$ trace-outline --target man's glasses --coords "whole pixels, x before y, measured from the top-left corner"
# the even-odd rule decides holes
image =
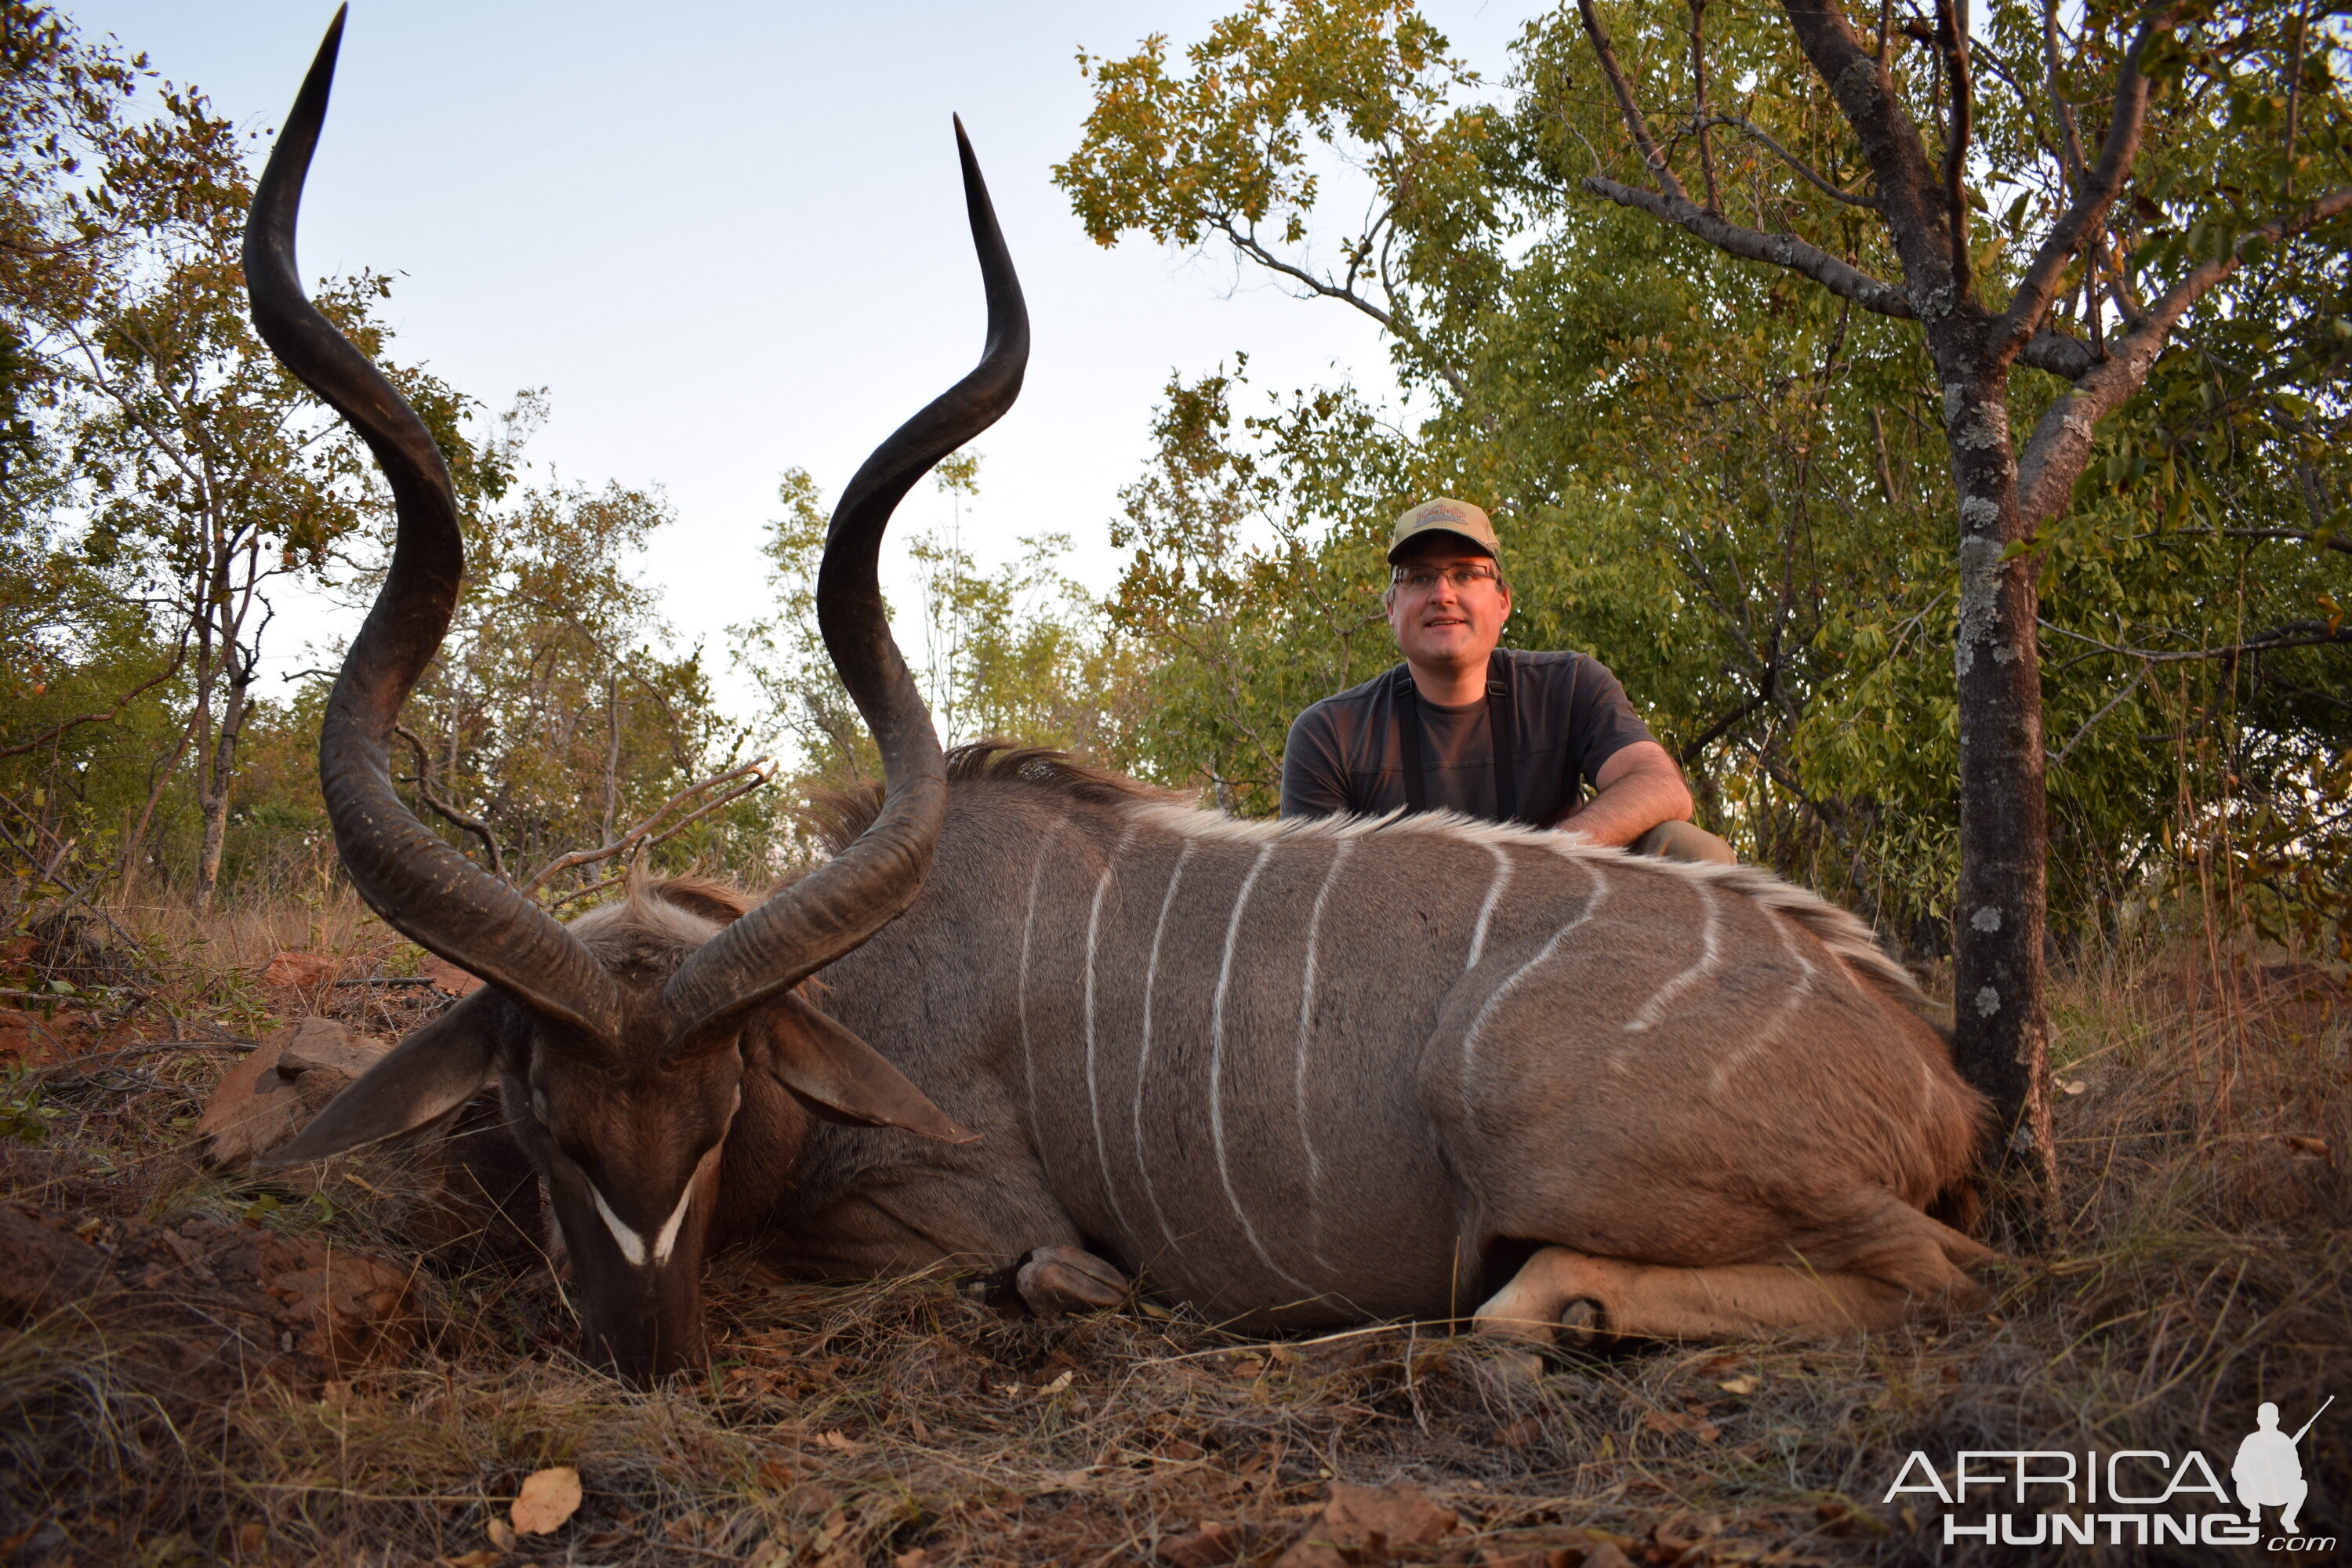
[[[1499,581],[1496,569],[1490,564],[1456,564],[1442,568],[1425,567],[1399,567],[1392,574],[1393,584],[1421,595],[1432,591],[1442,579],[1457,593],[1465,591],[1478,584],[1493,584]]]

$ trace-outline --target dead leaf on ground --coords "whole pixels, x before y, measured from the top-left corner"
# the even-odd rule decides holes
[[[1237,1525],[1213,1521],[1202,1521],[1193,1531],[1162,1540],[1156,1548],[1156,1556],[1174,1568],[1226,1568],[1235,1561],[1245,1543],[1244,1533]]]
[[[1360,1487],[1336,1480],[1331,1483],[1328,1502],[1319,1521],[1278,1562],[1276,1568],[1340,1568],[1355,1559],[1390,1550],[1432,1547],[1454,1527],[1457,1515],[1438,1506],[1422,1488],[1403,1481],[1379,1488]]]
[[[1752,1376],[1744,1375],[1719,1382],[1717,1386],[1727,1393],[1741,1396],[1751,1394],[1760,1386],[1759,1380]]]
[[[567,1522],[582,1503],[583,1492],[577,1469],[565,1466],[542,1468],[525,1479],[509,1512],[513,1527],[519,1535],[551,1533]]]
[[[1535,1415],[1523,1415],[1497,1429],[1496,1436],[1497,1443],[1513,1449],[1523,1449],[1542,1436],[1542,1424]]]
[[[1682,1411],[1654,1411],[1645,1416],[1642,1424],[1643,1429],[1666,1434],[1689,1434],[1704,1444],[1712,1444],[1721,1436],[1720,1428],[1701,1416]]]

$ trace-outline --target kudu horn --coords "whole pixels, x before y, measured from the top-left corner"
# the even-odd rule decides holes
[[[970,224],[984,281],[989,326],[982,356],[974,370],[894,432],[852,477],[831,521],[816,593],[819,626],[833,662],[877,742],[885,767],[885,802],[871,826],[841,854],[719,932],[683,964],[664,990],[674,1052],[689,1052],[722,1033],[718,1026],[853,951],[906,908],[919,889],[945,818],[945,761],[929,715],[890,633],[877,577],[878,547],[896,505],[926,471],[1003,416],[1019,395],[1030,344],[1026,308],[973,152],[959,118],[955,125]]]
[[[319,751],[323,795],[341,858],[362,898],[389,923],[418,944],[469,970],[543,1015],[609,1045],[618,1025],[620,993],[581,942],[520,891],[479,869],[412,816],[393,788],[386,751],[396,715],[446,633],[459,591],[464,561],[457,503],[446,463],[429,431],[393,384],[312,306],[300,283],[294,242],[302,188],[326,110],[346,12],[338,9],[257,186],[245,237],[243,261],[253,319],[263,339],[294,374],[340,413],[367,442],[390,484],[395,506],[396,539],[387,578],[345,659],[327,706]]]

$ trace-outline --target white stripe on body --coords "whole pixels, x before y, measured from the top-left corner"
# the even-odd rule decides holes
[[[1336,843],[1334,854],[1313,906],[1307,942],[1295,1064],[1295,1111],[1301,1145],[1306,1157],[1308,1177],[1308,1231],[1311,1251],[1319,1268],[1330,1268],[1320,1254],[1318,1216],[1320,1163],[1312,1141],[1307,1115],[1307,1081],[1318,974],[1319,928],[1330,890],[1357,841],[1342,838]]]
[[[1312,1298],[1317,1292],[1276,1263],[1265,1247],[1243,1206],[1231,1180],[1223,1127],[1222,1099],[1222,1050],[1224,1034],[1224,1010],[1240,926],[1257,878],[1276,847],[1271,840],[1262,845],[1239,890],[1225,935],[1220,971],[1212,1007],[1209,1088],[1212,1133],[1219,1176],[1231,1207],[1255,1255],[1269,1269]]]
[[[1182,878],[1184,867],[1194,847],[1192,839],[1184,839],[1160,906],[1148,960],[1144,991],[1133,1114],[1136,1163],[1143,1189],[1171,1252],[1181,1250],[1158,1199],[1144,1154],[1143,1098],[1151,1047],[1152,1014],[1158,962],[1166,923]]]
[[[1663,1016],[1664,1008],[1670,1000],[1714,969],[1719,959],[1718,928],[1720,923],[1720,909],[1716,893],[1705,883],[1694,883],[1693,889],[1705,907],[1706,918],[1701,935],[1703,952],[1697,962],[1666,981],[1622,1027],[1626,1033],[1642,1033],[1654,1026]]]
[[[1465,966],[1465,973],[1476,967],[1483,954],[1493,914],[1501,895],[1510,880],[1513,868],[1506,850],[1498,844],[1488,842],[1486,846],[1496,860],[1496,871],[1478,914]]]
[[[1096,952],[1101,910],[1115,871],[1134,832],[1134,824],[1130,821],[1125,827],[1105,866],[1094,895],[1088,921],[1084,991],[1085,1069],[1097,1167],[1113,1215],[1123,1235],[1133,1237],[1117,1191],[1117,1185],[1108,1168],[1099,1103],[1097,1071],[1096,987]]]
[[[1039,1110],[1026,993],[1034,926],[1042,876],[1047,857],[1046,849],[1041,847],[1030,880],[1016,987],[1016,1009],[1024,1055],[1024,1073],[1031,1115],[1028,1129],[1029,1140],[1043,1167],[1048,1164],[1043,1141],[1039,1135]]]
[[[1549,959],[1569,934],[1589,921],[1606,897],[1610,889],[1597,864],[1579,862],[1592,877],[1595,889],[1577,917],[1555,931],[1531,957],[1504,978],[1486,996],[1465,1034],[1462,1049],[1461,1080],[1458,1089],[1465,1118],[1475,1131],[1479,1130],[1472,1095],[1479,1037],[1500,1005],[1529,973]]]
[[[1773,1041],[1812,988],[1817,970],[1792,938],[1786,922],[1767,910],[1765,918],[1773,926],[1785,949],[1800,966],[1800,975],[1765,1026],[1752,1033],[1713,1068],[1710,1089],[1718,1097],[1726,1090],[1729,1075]]]

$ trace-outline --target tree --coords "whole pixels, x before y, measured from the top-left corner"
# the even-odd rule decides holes
[[[16,68],[0,103],[9,185],[0,206],[0,331],[20,394],[62,469],[46,500],[81,511],[87,525],[53,535],[52,547],[77,554],[90,582],[112,584],[184,672],[187,716],[120,852],[128,873],[155,802],[191,750],[201,826],[193,894],[200,909],[212,901],[221,876],[239,748],[249,714],[274,582],[300,574],[320,580],[375,505],[373,473],[357,439],[264,351],[247,321],[238,254],[251,185],[235,126],[213,114],[203,94],[164,83],[142,117],[146,60],[84,42],[63,19],[37,7],[0,5],[0,31]],[[458,427],[467,401],[430,377],[410,372],[399,379],[439,433],[467,499],[495,497],[506,480],[495,465],[478,461]],[[388,281],[365,275],[322,285],[321,305],[366,352],[382,358],[384,334],[369,318]]]

